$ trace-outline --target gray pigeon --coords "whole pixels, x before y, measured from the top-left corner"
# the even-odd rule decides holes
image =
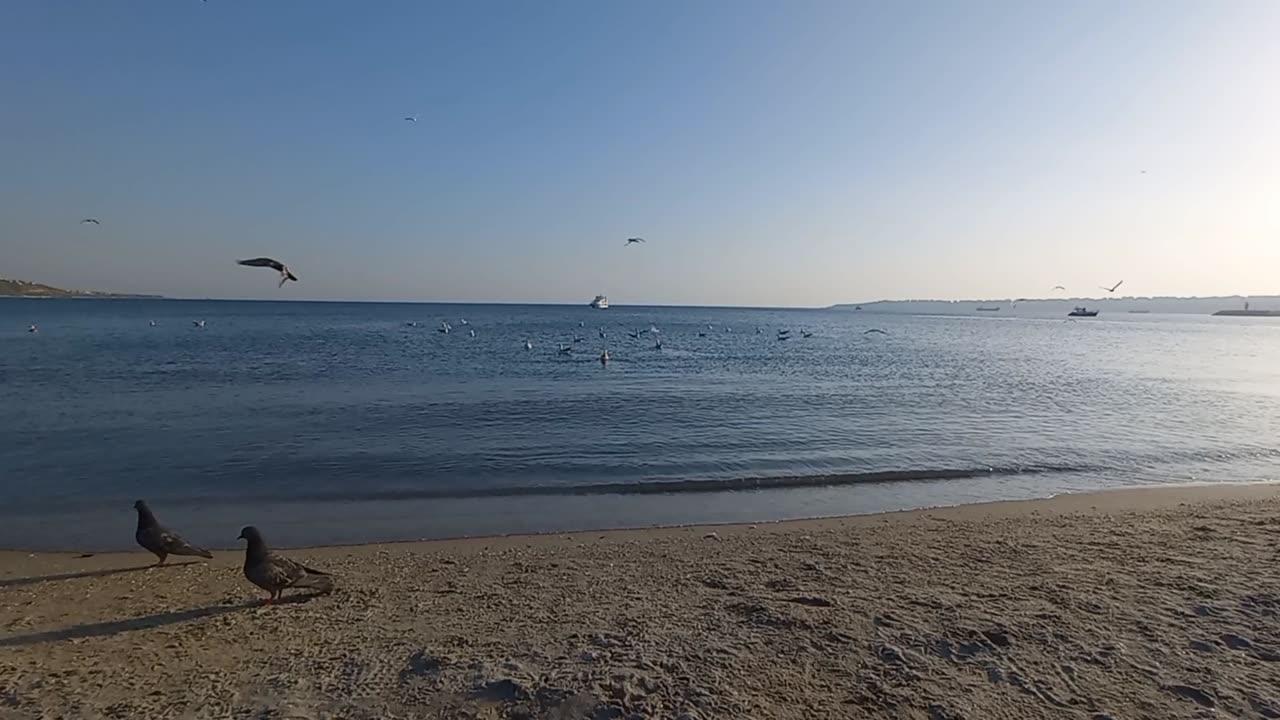
[[[168,555],[187,556],[197,556],[212,560],[213,555],[208,551],[187,542],[175,532],[158,524],[151,510],[143,500],[137,500],[134,505],[138,515],[138,522],[135,537],[138,544],[158,557],[158,565],[163,565]]]
[[[251,525],[242,529],[239,538],[247,541],[244,570],[245,577],[259,587],[269,592],[268,604],[281,596],[283,590],[289,588],[308,588],[323,592],[332,592],[334,585],[333,578],[326,573],[308,567],[272,552],[267,546],[259,530]]]

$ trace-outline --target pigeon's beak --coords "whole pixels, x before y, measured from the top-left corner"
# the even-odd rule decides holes
[[[247,540],[248,539],[245,533],[246,532],[241,531],[237,539],[243,539]]]

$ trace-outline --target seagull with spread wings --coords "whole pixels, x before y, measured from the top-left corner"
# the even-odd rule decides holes
[[[260,257],[246,260],[237,260],[238,264],[251,267],[267,267],[275,270],[280,273],[281,277],[278,287],[282,287],[286,281],[298,281],[298,278],[281,262],[272,258],[264,257]]]

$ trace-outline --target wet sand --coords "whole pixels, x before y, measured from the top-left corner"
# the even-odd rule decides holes
[[[285,554],[337,575],[339,591],[265,607],[240,572],[241,552],[220,552],[209,562],[172,557],[170,567],[150,569],[151,555],[0,552],[0,718],[78,717],[181,718],[921,718],[1280,718],[1280,485],[1147,489],[870,516],[770,524],[510,537],[292,550]]]

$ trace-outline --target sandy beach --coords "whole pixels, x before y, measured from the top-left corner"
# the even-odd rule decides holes
[[[1135,490],[892,514],[772,524],[602,532],[289,550],[285,554],[336,575],[338,591],[268,606],[241,574],[242,553],[227,549],[208,562],[173,557],[170,567],[152,568],[149,554],[0,553],[0,718],[802,718],[885,717],[954,720],[962,718],[1280,718],[1280,485]]]

